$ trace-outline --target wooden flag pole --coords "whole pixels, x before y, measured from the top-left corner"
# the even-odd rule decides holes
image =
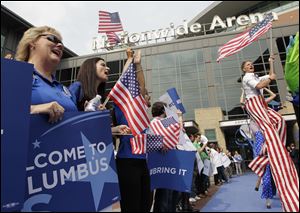
[[[274,55],[273,54],[273,49],[272,42],[273,44],[272,39],[272,26],[270,29],[270,56]]]
[[[109,95],[104,102],[103,105],[103,107],[105,107],[109,100]]]

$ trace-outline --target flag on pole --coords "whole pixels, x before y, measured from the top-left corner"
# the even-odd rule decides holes
[[[120,43],[121,41],[117,34],[114,32],[107,32],[106,34],[108,38],[109,43],[112,45],[114,45]]]
[[[178,122],[172,117],[167,117],[167,118],[160,120],[153,120],[150,125],[150,127],[153,133],[157,135],[161,135],[164,136],[163,144],[169,149],[173,149],[178,143],[179,142],[180,126]]]
[[[135,154],[143,154],[155,151],[160,151],[162,148],[163,140],[163,136],[159,135],[141,134],[130,139],[130,141],[132,149],[132,153]]]
[[[114,32],[118,32],[123,31],[122,23],[121,22],[118,12],[111,13],[104,11],[99,11],[99,18],[98,33]]]
[[[260,22],[255,25],[255,26],[240,34],[233,39],[229,41],[221,47],[219,48],[218,52],[219,56],[217,60],[217,62],[224,58],[234,54],[235,53],[241,50],[245,47],[249,45],[253,42],[257,40],[261,36],[267,32],[272,26],[273,15],[270,13],[271,14],[267,14],[265,18]]]
[[[112,89],[108,95],[108,99],[109,98],[114,101],[115,104],[121,109],[125,116],[132,133],[135,136],[139,134],[144,130],[150,125],[150,121],[146,113],[147,107],[145,100],[141,94],[139,84],[137,80],[136,69],[135,64],[131,63],[128,68],[123,74]]]
[[[159,100],[167,104],[168,108],[175,112],[176,112],[177,109],[181,111],[183,115],[186,112],[184,107],[178,94],[176,90],[176,88],[169,88],[166,93],[159,98]]]

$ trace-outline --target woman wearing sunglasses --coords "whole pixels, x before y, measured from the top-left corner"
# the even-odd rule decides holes
[[[31,114],[39,114],[37,113],[49,114],[49,122],[53,123],[56,122],[62,118],[64,111],[77,111],[77,108],[71,97],[71,95],[68,89],[56,80],[54,75],[56,68],[60,61],[63,54],[63,45],[60,33],[56,30],[47,26],[41,27],[32,27],[25,32],[17,47],[16,60],[32,63],[34,66],[32,89]]]

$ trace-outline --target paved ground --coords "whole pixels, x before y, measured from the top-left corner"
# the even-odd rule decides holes
[[[267,209],[265,204],[265,200],[260,198],[261,194],[261,187],[258,192],[254,190],[255,183],[257,179],[257,177],[254,173],[250,172],[236,177],[231,178],[229,183],[227,185],[226,183],[219,187],[217,192],[210,198],[206,205],[199,207],[199,211],[204,212],[282,212],[280,201],[277,195],[272,201],[271,209]]]
[[[277,195],[272,201],[272,209],[267,209],[265,204],[265,200],[260,198],[261,194],[261,187],[259,192],[254,190],[254,186],[258,176],[251,172],[246,173],[241,176],[235,176],[231,178],[229,183],[225,183],[220,186],[215,186],[212,181],[209,191],[208,196],[199,200],[193,204],[193,209],[199,209],[200,212],[282,212],[282,211],[279,199]],[[103,210],[104,211],[120,212],[120,206],[118,201],[111,207],[107,209]]]

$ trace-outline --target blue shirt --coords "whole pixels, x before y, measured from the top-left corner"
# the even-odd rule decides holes
[[[81,86],[81,82],[77,81],[73,83],[69,86],[69,90],[72,96],[73,101],[77,104],[77,103],[81,101],[83,97],[83,92]]]
[[[132,151],[130,142],[130,138],[134,137],[132,136],[121,136],[120,138],[120,142],[117,155],[117,158],[127,158],[142,159],[146,159],[146,154],[132,154]],[[125,116],[119,107],[115,105],[115,114],[117,122],[117,125],[127,125],[128,127],[128,123]]]
[[[61,84],[53,77],[53,81],[51,82],[46,78],[40,74],[37,70],[34,70],[33,74],[32,91],[31,104],[33,105],[49,103],[55,101],[59,103],[65,110],[66,111],[78,111],[76,105],[72,99],[72,98],[71,94],[67,88]]]

